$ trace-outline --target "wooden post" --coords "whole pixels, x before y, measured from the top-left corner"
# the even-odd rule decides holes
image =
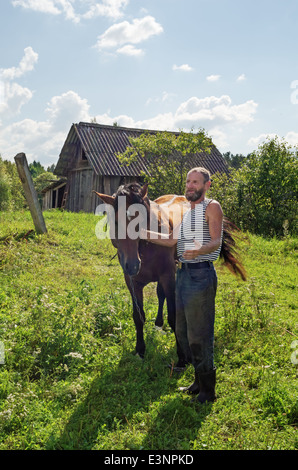
[[[32,177],[30,173],[25,153],[19,153],[14,157],[19,175],[22,183],[25,194],[26,199],[31,213],[35,228],[37,233],[42,234],[47,232],[45,223],[40,205],[38,199],[36,191],[34,187]]]

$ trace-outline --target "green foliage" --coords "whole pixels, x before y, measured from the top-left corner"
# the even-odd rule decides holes
[[[18,210],[27,206],[22,186],[15,163],[5,160],[0,157],[0,210]],[[46,170],[44,168],[39,162],[34,161],[33,163],[29,164],[29,169],[41,204],[42,198],[41,191],[52,181],[58,178],[52,173],[53,169],[53,165]]]
[[[0,366],[0,450],[30,449],[154,450],[297,450],[297,365],[292,362],[293,343],[297,338],[297,238],[266,239],[250,234],[240,242],[243,261],[248,273],[248,282],[237,281],[224,267],[217,266],[219,283],[216,304],[215,345],[215,360],[217,368],[217,402],[205,405],[192,403],[191,398],[178,392],[178,387],[188,385],[194,379],[191,366],[182,375],[177,375],[167,366],[176,360],[175,338],[166,321],[162,330],[155,330],[154,322],[157,311],[156,284],[145,287],[144,300],[146,315],[145,333],[147,352],[143,361],[133,354],[135,339],[131,300],[113,246],[109,240],[98,240],[94,233],[99,218],[92,214],[77,214],[53,210],[44,212],[48,232],[44,235],[36,235],[29,211],[0,212],[0,339],[5,345],[5,361]]]
[[[119,161],[123,164],[128,165],[136,160],[138,156],[145,158],[148,163],[148,169],[150,176],[143,174],[145,181],[150,181],[149,192],[150,197],[154,199],[163,194],[184,194],[185,182],[187,173],[192,166],[192,158],[194,153],[203,152],[210,153],[212,142],[203,129],[200,129],[196,134],[193,130],[187,133],[182,131],[176,134],[169,132],[162,132],[154,133],[145,132],[138,137],[130,139],[131,145],[121,154],[117,154]]]
[[[0,210],[8,210],[10,206],[11,202],[10,181],[9,175],[8,175],[4,164],[0,156]]]
[[[44,173],[45,169],[44,168],[41,164],[40,162],[36,162],[34,159],[33,163],[31,163],[28,165],[30,173],[31,173],[33,179],[34,179],[42,173]]]
[[[58,179],[57,176],[50,172],[42,172],[35,178],[34,179],[34,185],[36,190],[38,194],[41,194],[41,191],[53,181]]]
[[[244,164],[247,159],[247,157],[241,154],[237,154],[233,155],[231,152],[227,152],[222,155],[226,162],[229,168],[233,169],[238,169]]]
[[[234,221],[240,228],[264,236],[284,236],[289,234],[297,235],[297,216],[298,172],[297,149],[293,149],[284,142],[275,138],[266,142],[248,157],[246,163],[239,168],[231,171],[229,176],[215,174],[210,192],[212,196],[220,201],[227,217]]]
[[[22,187],[17,171],[16,166],[14,163],[4,160],[0,156],[0,210],[17,210],[25,206],[24,195]]]
[[[38,174],[39,175],[35,177],[33,181],[41,206],[42,204],[42,190],[47,187],[50,183],[58,179],[58,177],[52,173],[48,171],[47,172],[43,172]]]

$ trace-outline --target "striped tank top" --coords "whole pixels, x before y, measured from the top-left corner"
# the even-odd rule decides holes
[[[177,252],[179,261],[185,261],[182,256],[185,250],[195,249],[194,239],[204,245],[211,241],[208,224],[206,221],[205,216],[206,208],[212,200],[206,198],[200,203],[195,205],[195,209],[190,209],[185,213],[181,223],[177,246]],[[208,261],[215,261],[219,256],[221,249],[221,244],[218,249],[208,254],[200,255],[193,260],[189,260],[186,262],[193,263]]]

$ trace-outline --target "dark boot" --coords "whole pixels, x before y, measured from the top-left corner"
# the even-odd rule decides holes
[[[215,394],[216,374],[216,368],[211,371],[206,373],[200,373],[199,376],[200,387],[200,391],[198,395],[194,400],[194,401],[202,403],[209,402],[213,402],[216,398]]]
[[[187,387],[179,387],[179,391],[190,394],[196,394],[196,395],[200,392],[199,379],[198,375],[199,374],[195,373],[195,378],[194,383]]]

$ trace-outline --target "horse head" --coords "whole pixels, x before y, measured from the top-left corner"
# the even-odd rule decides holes
[[[150,202],[147,195],[148,189],[148,184],[142,186],[137,183],[130,183],[119,187],[115,194],[111,196],[94,191],[102,201],[112,207],[113,213],[114,230],[110,230],[111,241],[118,251],[119,260],[124,273],[130,276],[134,276],[139,273],[141,266],[141,260],[139,254],[139,243],[140,239],[139,234],[140,225],[144,224],[146,229],[149,218],[150,206]]]

